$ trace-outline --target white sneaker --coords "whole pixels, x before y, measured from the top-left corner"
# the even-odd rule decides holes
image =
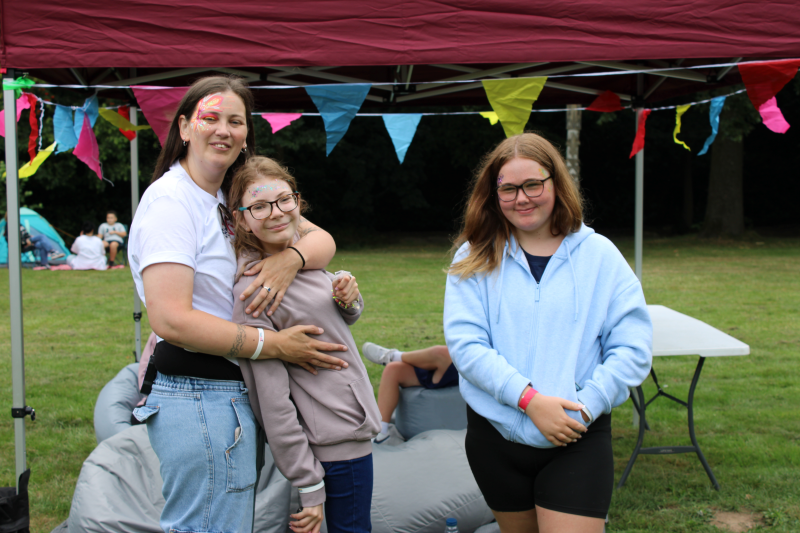
[[[399,352],[395,349],[389,349],[370,342],[365,342],[362,346],[362,351],[365,357],[370,361],[377,364],[385,365],[392,361],[393,352]]]
[[[389,424],[389,433],[380,433],[371,441],[376,445],[397,446],[405,442],[405,440],[396,428],[394,424]]]

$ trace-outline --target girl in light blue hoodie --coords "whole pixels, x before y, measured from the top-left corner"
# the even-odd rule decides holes
[[[468,405],[467,456],[475,478],[503,533],[529,532],[602,532],[614,482],[610,427],[610,411],[628,398],[629,390],[644,381],[651,367],[652,326],[640,283],[614,244],[583,224],[583,199],[559,152],[544,138],[527,132],[505,140],[486,156],[475,178],[448,277],[445,296],[444,327],[448,348],[460,375],[460,390]]]

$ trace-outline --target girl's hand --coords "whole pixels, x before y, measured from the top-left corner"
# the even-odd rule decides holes
[[[321,352],[347,351],[347,346],[320,341],[307,336],[322,334],[323,330],[315,326],[308,326],[300,325],[281,330],[276,335],[279,341],[264,346],[260,359],[277,358],[289,363],[297,364],[313,374],[317,374],[315,367],[337,370],[349,367],[348,363],[336,357],[328,355]]]
[[[568,416],[564,409],[579,411],[584,407],[580,404],[553,396],[547,396],[538,392],[530,402],[525,411],[539,431],[546,437],[548,441],[557,446],[565,446],[570,443],[576,442],[587,429],[584,425]]]
[[[355,277],[351,275],[345,275],[337,280],[333,281],[332,286],[335,296],[347,306],[358,299],[360,295]]]
[[[323,505],[321,504],[313,507],[304,508],[298,513],[290,515],[295,521],[288,523],[291,530],[297,533],[318,533],[323,519]]]
[[[272,301],[272,305],[266,315],[271,316],[278,307],[286,291],[302,266],[302,261],[297,253],[292,250],[286,250],[280,253],[270,256],[243,273],[249,276],[258,274],[254,282],[240,295],[240,299],[244,301],[253,294],[257,292],[256,296],[244,312],[248,314],[252,313],[252,317],[258,317]]]

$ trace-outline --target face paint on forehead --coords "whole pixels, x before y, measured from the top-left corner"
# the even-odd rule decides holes
[[[539,168],[539,172],[542,177],[546,179],[547,178],[551,175],[550,174],[547,170],[540,166]]]
[[[504,176],[505,175],[499,175],[498,179],[497,180],[497,184],[498,186],[502,184]]]
[[[191,122],[195,131],[204,131],[207,129],[208,125],[204,119],[206,114],[210,112],[219,112],[226,108],[223,104],[225,99],[221,93],[213,93],[202,98],[198,104],[197,111]]]
[[[290,190],[286,183],[279,180],[275,180],[267,184],[255,187],[248,189],[248,193],[250,194],[252,198],[255,198],[259,192],[263,191],[280,190]]]

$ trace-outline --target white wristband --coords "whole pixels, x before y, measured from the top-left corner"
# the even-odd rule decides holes
[[[264,332],[262,328],[257,328],[259,335],[259,339],[257,347],[254,353],[250,359],[255,361],[259,356],[262,350],[264,342]]]

